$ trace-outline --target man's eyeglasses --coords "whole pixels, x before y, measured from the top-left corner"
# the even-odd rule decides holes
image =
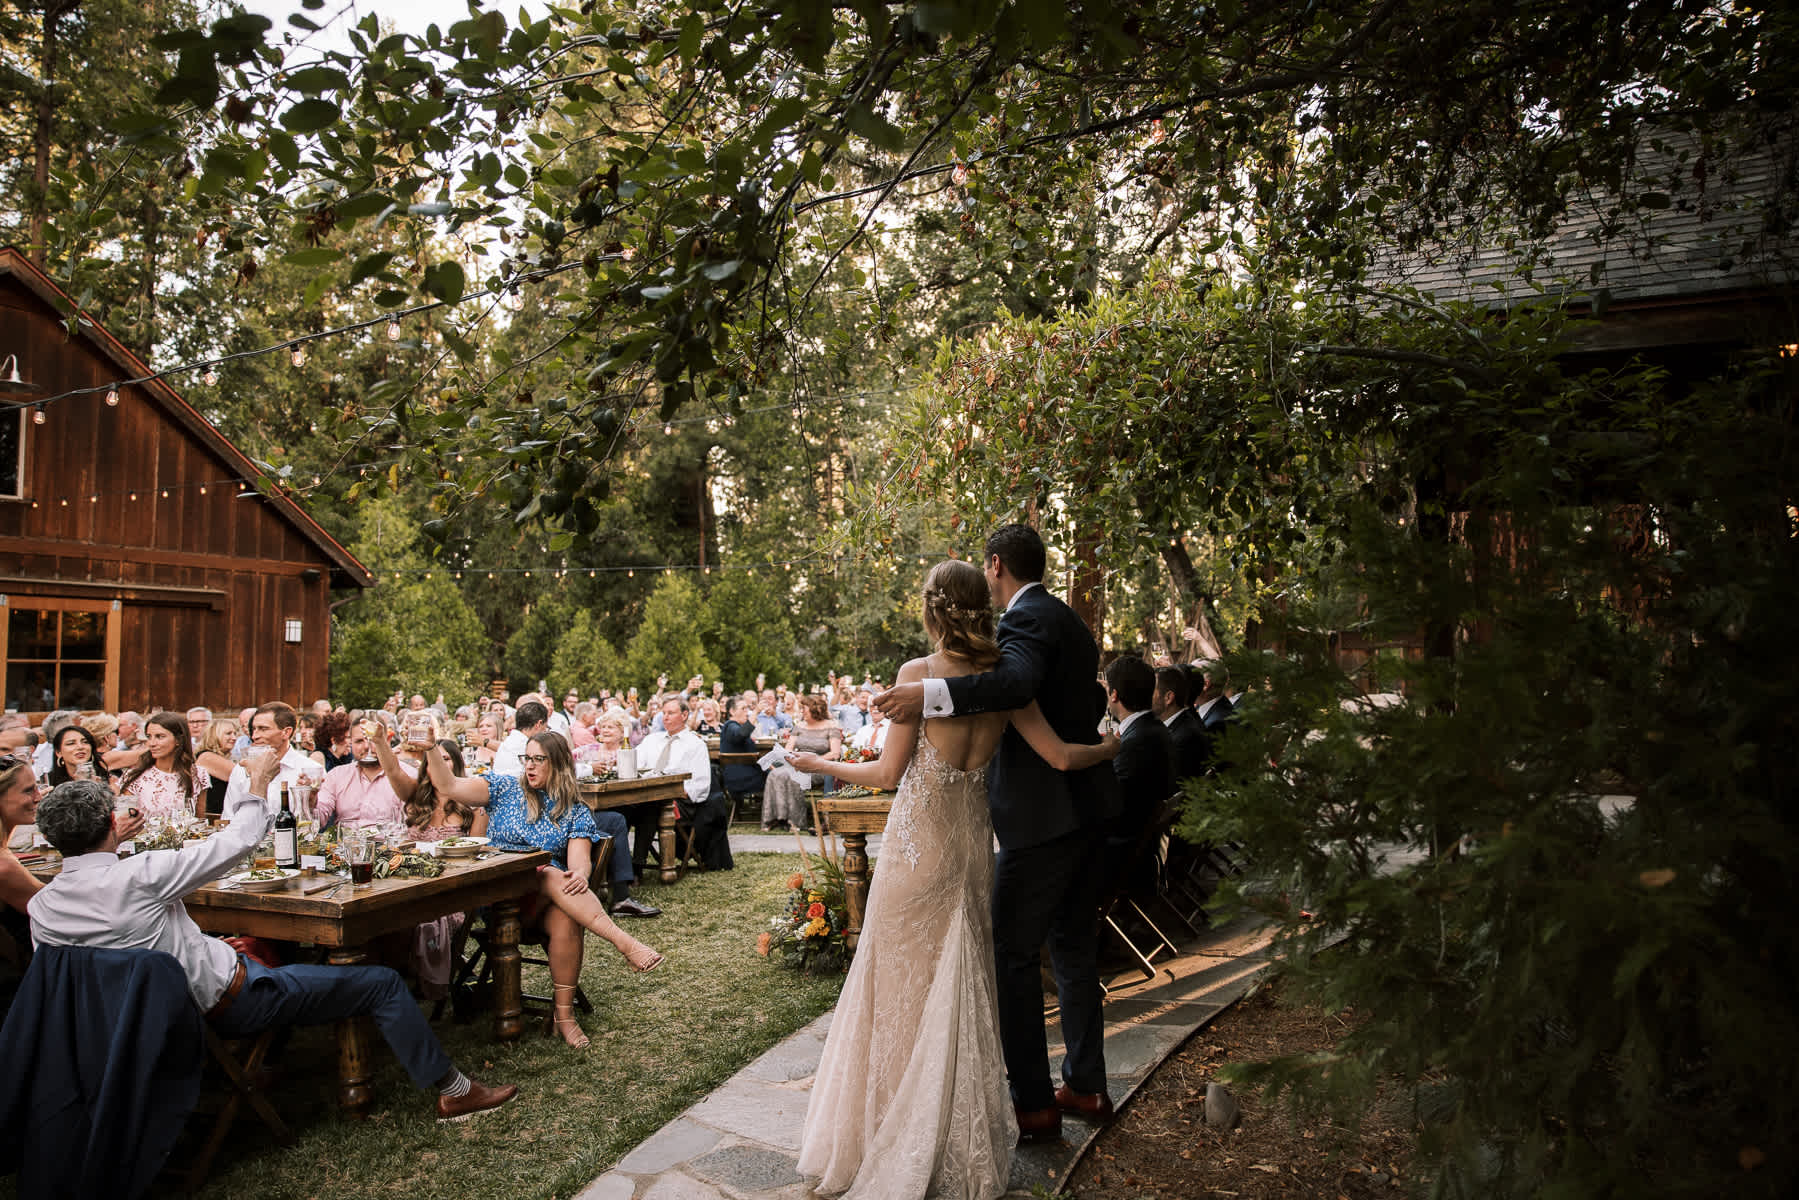
[[[520,755],[519,760],[522,764],[531,765],[539,765],[547,763],[550,758],[546,755]]]

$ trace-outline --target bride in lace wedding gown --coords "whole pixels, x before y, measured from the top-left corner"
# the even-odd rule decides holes
[[[994,872],[993,837],[987,799],[986,767],[1010,718],[1038,753],[1062,769],[1111,756],[1117,743],[1075,748],[1057,740],[1035,707],[1017,712],[932,720],[924,734],[918,725],[892,725],[881,760],[854,765],[794,755],[796,770],[827,772],[848,782],[884,788],[898,784],[855,958],[834,1014],[808,1108],[798,1167],[823,1194],[847,1193],[847,1200],[991,1199],[1005,1192],[1017,1130],[999,1041],[990,903]],[[985,579],[970,563],[951,560],[932,569],[925,582],[924,622],[939,651],[902,667],[897,680],[943,678],[984,670],[997,659]]]

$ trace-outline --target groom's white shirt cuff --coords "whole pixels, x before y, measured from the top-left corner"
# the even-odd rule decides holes
[[[945,717],[953,715],[953,706],[946,680],[927,678],[923,684],[924,705],[923,714],[925,719]]]
[[[946,680],[927,678],[923,683],[923,719],[947,717],[955,715]],[[1017,603],[1019,597],[1032,588],[1043,586],[1039,581],[1025,584],[1016,591],[1007,605],[1007,610]]]

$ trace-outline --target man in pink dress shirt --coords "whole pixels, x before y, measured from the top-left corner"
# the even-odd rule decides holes
[[[375,747],[361,726],[357,724],[349,731],[349,749],[356,760],[327,772],[314,804],[314,815],[321,829],[334,824],[347,829],[385,822],[404,824],[404,806],[380,761]]]

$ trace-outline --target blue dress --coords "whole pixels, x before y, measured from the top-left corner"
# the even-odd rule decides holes
[[[548,852],[559,869],[567,870],[566,849],[568,841],[580,839],[595,841],[603,837],[595,823],[593,812],[584,803],[573,802],[559,822],[552,819],[547,808],[536,821],[529,820],[524,789],[517,777],[496,774],[487,776],[489,824],[487,836],[495,848],[511,851],[542,850]]]

